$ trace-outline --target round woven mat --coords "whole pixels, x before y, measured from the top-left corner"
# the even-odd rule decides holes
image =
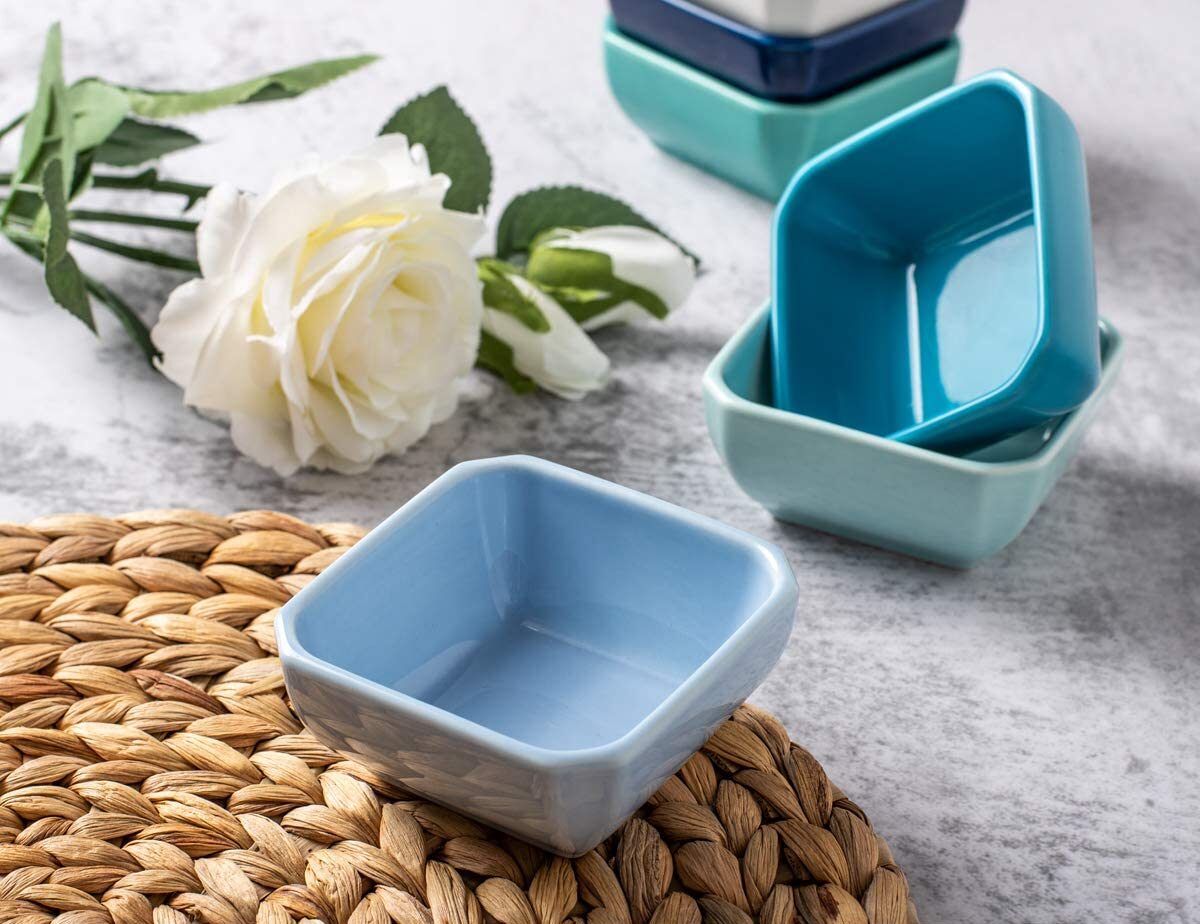
[[[744,706],[613,838],[576,861],[557,858],[401,791],[313,740],[290,709],[276,655],[273,624],[277,608],[364,534],[345,524],[309,525],[286,515],[261,510],[223,517],[175,509],[111,518],[63,514],[0,530],[0,922],[181,924],[188,921],[240,924],[313,920],[362,924],[580,924],[787,924],[908,924],[917,920],[903,875],[859,808],[830,783],[820,765],[767,712]]]

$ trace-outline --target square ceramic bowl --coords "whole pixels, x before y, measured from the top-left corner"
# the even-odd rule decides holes
[[[560,854],[581,855],[610,834],[697,749],[763,679],[779,657],[790,632],[798,592],[790,567],[779,549],[735,529],[626,488],[536,458],[511,457],[458,464],[400,509],[283,607],[277,634],[287,688],[298,713],[315,737],[409,790]]]
[[[761,31],[783,36],[813,36],[828,32],[896,5],[901,0],[702,0],[702,5]]]
[[[1075,408],[1091,394],[1099,377],[1096,297],[1085,164],[1078,136],[1066,112],[1039,90],[1009,72],[988,73],[933,96],[874,125],[807,163],[796,175],[777,208],[773,241],[773,363],[776,400],[780,408],[930,449],[960,452],[1044,423]]]
[[[778,101],[799,102],[821,98],[916,57],[953,37],[966,0],[907,0],[869,17],[816,37],[786,37],[760,31],[689,0],[610,0],[613,19],[622,32],[757,96]]]
[[[739,486],[776,517],[952,567],[966,568],[1000,551],[1023,530],[1075,454],[1086,431],[1115,382],[1122,357],[1122,340],[1110,323],[1099,324],[1103,371],[1098,387],[1082,406],[1060,420],[961,457],[927,450],[773,407],[771,395],[769,306],[764,306],[724,347],[706,371],[703,386],[707,424],[716,449]]]
[[[621,33],[610,23],[605,34],[605,66],[614,97],[629,117],[662,149],[766,199],[777,200],[798,168],[815,155],[869,125],[953,83],[960,51],[955,40],[932,52],[827,99],[810,103],[780,103],[758,98]]]

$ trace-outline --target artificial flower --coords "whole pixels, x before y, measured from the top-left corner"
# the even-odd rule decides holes
[[[496,260],[480,260],[480,275],[484,282],[483,331],[511,350],[513,366],[516,372],[562,398],[576,400],[606,384],[610,369],[609,359],[557,301],[527,280],[515,268]]]
[[[544,232],[533,242],[526,271],[528,278],[552,294],[586,331],[634,319],[647,313],[661,320],[678,307],[688,296],[696,277],[696,262],[675,244],[657,232],[634,226],[607,226],[575,230],[560,228]]]
[[[461,382],[475,363],[483,308],[476,268],[470,252],[485,228],[481,216],[444,209],[443,199],[451,181],[431,172],[424,148],[395,133],[378,138],[363,151],[328,164],[312,164],[277,178],[261,197],[221,185],[210,191],[196,237],[201,276],[173,291],[152,334],[165,375],[183,387],[186,403],[228,415],[234,444],[251,457],[285,475],[305,465],[351,473],[364,470],[386,453],[404,450],[455,411]]]

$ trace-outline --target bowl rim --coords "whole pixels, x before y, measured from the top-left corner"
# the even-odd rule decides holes
[[[729,411],[752,416],[778,426],[810,432],[815,431],[869,448],[876,452],[895,455],[957,472],[978,475],[1021,474],[1046,468],[1062,453],[1074,434],[1089,422],[1085,409],[1104,398],[1115,379],[1123,360],[1125,348],[1124,338],[1110,320],[1099,318],[1099,328],[1108,340],[1107,357],[1102,366],[1100,382],[1085,402],[1066,416],[1046,442],[1035,452],[1026,458],[992,462],[959,457],[862,431],[806,415],[758,403],[735,393],[724,381],[725,369],[761,322],[769,324],[772,305],[769,301],[753,312],[721,349],[707,367],[701,382],[705,396]]]
[[[781,15],[773,12],[774,8],[783,5],[775,0],[712,0],[712,6],[705,0],[698,0],[702,5],[763,31],[785,36],[814,37],[840,28],[876,14],[896,2],[896,0],[859,0],[858,5],[863,8],[849,15],[833,14],[830,23],[824,23],[820,8],[835,5],[818,0],[783,0],[788,6],[788,13]],[[840,0],[839,6],[852,6],[847,0]],[[738,8],[737,14],[730,12],[731,8]]]
[[[698,92],[711,93],[723,98],[732,105],[754,113],[762,119],[811,119],[823,116],[835,110],[850,108],[883,86],[901,80],[932,59],[953,56],[957,63],[961,55],[961,43],[956,36],[925,50],[915,57],[831,95],[808,101],[786,102],[760,97],[667,54],[620,30],[611,14],[605,19],[604,44],[623,54],[635,55],[660,70],[666,70],[674,77],[694,85]]]
[[[773,214],[771,232],[771,308],[776,329],[786,329],[779,295],[784,264],[781,252],[788,217],[801,186],[840,157],[956,98],[998,88],[1017,101],[1021,108],[1025,135],[1024,146],[1029,168],[1031,201],[1034,220],[1036,261],[1038,272],[1038,304],[1036,332],[1020,363],[1004,381],[989,391],[936,416],[907,425],[883,437],[907,443],[909,439],[918,439],[937,422],[966,414],[972,417],[1009,400],[1022,381],[1033,378],[1038,360],[1047,350],[1056,326],[1048,316],[1046,301],[1046,269],[1049,262],[1045,226],[1045,179],[1040,158],[1037,125],[1045,94],[1033,84],[1006,68],[995,68],[937,92],[890,115],[833,145],[804,163],[795,173],[780,197]],[[782,366],[784,347],[777,337],[772,344],[772,365],[776,371]]]
[[[872,13],[847,22],[833,29],[809,35],[774,33],[745,22],[695,0],[638,0],[638,2],[664,6],[703,21],[706,26],[728,33],[764,52],[783,55],[804,55],[820,53],[833,46],[858,38],[863,33],[868,33],[906,23],[907,17],[916,15],[928,9],[942,6],[959,8],[957,16],[960,20],[967,0],[894,0]]]
[[[782,606],[793,620],[799,587],[785,554],[776,545],[714,519],[625,486],[536,457],[518,454],[461,462],[451,467],[388,517],[284,605],[275,623],[280,662],[357,697],[365,698],[382,708],[397,710],[519,764],[537,768],[589,765],[619,766],[633,759],[640,745],[672,727],[712,676],[747,651],[759,628]],[[709,656],[633,727],[614,740],[586,748],[558,749],[532,745],[340,667],[310,652],[297,638],[296,623],[308,599],[330,592],[349,563],[387,542],[390,536],[455,485],[489,472],[519,470],[569,484],[677,522],[743,548],[760,560],[771,583],[764,598]]]

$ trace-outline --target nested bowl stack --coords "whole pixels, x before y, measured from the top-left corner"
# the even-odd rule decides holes
[[[857,0],[851,3],[827,3],[820,0],[613,0],[604,40],[605,68],[613,95],[626,114],[659,148],[764,198],[777,199],[797,169],[814,156],[881,119],[953,83],[960,53],[954,34],[965,0]]]
[[[900,924],[916,920],[905,877],[861,810],[831,783],[820,766],[767,712],[745,705],[613,836],[578,860],[558,858],[402,791],[314,740],[291,711],[276,654],[274,624],[278,608],[361,537],[364,530],[343,524],[311,525],[279,513],[258,510],[225,517],[177,510],[104,517],[71,514],[0,526],[0,917],[23,924],[157,924],[319,921],[360,924],[561,924],[710,924],[862,922]]]

